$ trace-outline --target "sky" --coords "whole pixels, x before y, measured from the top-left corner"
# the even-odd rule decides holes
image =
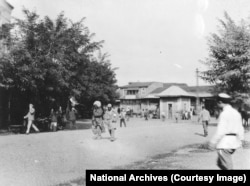
[[[212,33],[217,33],[219,24],[218,19],[223,19],[224,11],[227,11],[231,18],[237,22],[243,19],[249,19],[250,15],[250,0],[7,0],[14,8],[12,16],[18,18],[23,18],[22,8],[24,7],[30,10],[35,10],[41,17],[48,16],[54,20],[63,10],[66,17],[75,22],[84,17],[86,18],[84,22],[89,29],[91,33],[95,33],[94,41],[98,41],[105,40],[102,52],[106,52],[110,55],[109,59],[113,68],[119,68],[115,71],[118,86],[122,86],[128,84],[128,82],[152,82],[150,81],[165,82],[185,83],[191,86],[196,86],[196,68],[202,71],[208,69],[200,61],[208,57],[208,52],[207,37]],[[198,85],[210,85],[199,78]]]

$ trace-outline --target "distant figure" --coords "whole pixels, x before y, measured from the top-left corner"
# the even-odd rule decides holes
[[[193,118],[193,110],[194,109],[190,108],[189,117],[190,115],[190,120],[194,119]]]
[[[126,110],[126,120],[129,121],[130,115],[130,107],[127,107]]]
[[[119,106],[117,109],[117,113],[120,114],[121,110]]]
[[[176,110],[175,115],[175,120],[177,124],[179,119],[179,114]]]
[[[50,126],[50,130],[55,132],[57,129],[57,124],[58,126],[57,120],[58,122],[57,117],[57,113],[53,110],[55,109],[51,109],[50,118],[51,121]]]
[[[201,120],[203,126],[204,134],[205,138],[208,134],[208,126],[210,119],[210,115],[209,111],[204,107],[206,106],[202,106],[202,110],[198,119],[198,122]]]
[[[233,169],[232,155],[235,151],[237,149],[241,147],[242,146],[242,142],[244,138],[244,129],[242,125],[242,119],[240,113],[235,109],[231,106],[230,101],[231,103],[231,98],[228,94],[222,93],[218,95],[218,106],[223,109],[219,117],[219,119],[217,127],[217,131],[208,144],[210,149],[216,148],[218,152],[218,157],[217,164],[220,169],[225,170]]]
[[[74,129],[72,128],[76,129],[76,114],[77,112],[75,108],[73,107],[72,107],[68,114],[69,115],[70,129]]]
[[[35,115],[35,110],[33,104],[29,104],[29,110],[26,116],[24,116],[24,119],[26,119],[27,117],[28,121],[26,133],[28,135],[30,132],[30,127],[32,126],[36,132],[39,132],[39,129],[34,125]]]
[[[95,101],[93,105],[94,106],[92,120],[92,130],[95,136],[94,135],[94,139],[100,139],[102,138],[101,134],[103,129],[102,130],[103,124],[103,109],[101,107],[101,102],[99,101]]]
[[[120,126],[121,128],[123,123],[126,128],[126,121],[125,120],[126,116],[126,112],[124,108],[122,108],[120,114],[119,113],[120,122]]]
[[[164,111],[161,113],[162,122],[163,121],[164,122],[166,118],[166,115]]]
[[[110,141],[114,141],[115,139],[115,129],[116,129],[114,125],[114,112],[112,108],[112,105],[110,104],[108,104],[104,114],[104,123],[107,125],[110,136]]]
[[[144,116],[144,109],[142,109],[141,112],[141,118],[145,117]]]
[[[57,115],[57,117],[58,129],[62,130],[64,126],[63,121],[64,123],[63,118],[63,113],[62,108],[60,105]]]
[[[145,120],[148,120],[149,114],[148,109],[146,109],[145,113],[144,111],[144,116]]]

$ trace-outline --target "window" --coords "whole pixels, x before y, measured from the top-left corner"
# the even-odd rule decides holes
[[[142,89],[141,93],[144,94],[145,94],[145,88],[142,88]]]
[[[127,95],[134,95],[138,94],[138,90],[127,90]]]

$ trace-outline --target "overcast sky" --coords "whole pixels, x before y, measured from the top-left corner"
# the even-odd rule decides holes
[[[112,67],[119,67],[116,71],[116,76],[119,86],[125,85],[131,81],[150,81],[171,82],[186,83],[189,85],[196,85],[195,69],[205,70],[207,68],[198,61],[203,60],[207,57],[207,42],[206,38],[210,33],[217,32],[219,23],[217,18],[223,18],[224,11],[227,11],[232,18],[236,21],[249,18],[250,12],[250,0],[6,0],[15,7],[11,16],[20,18],[23,16],[22,11],[23,7],[36,11],[42,18],[46,15],[54,19],[60,12],[65,11],[65,16],[74,21],[79,21],[81,18],[86,17],[85,24],[91,32],[96,34],[94,40],[105,40],[103,51],[109,53]],[[206,83],[199,79],[199,85],[205,85]]]

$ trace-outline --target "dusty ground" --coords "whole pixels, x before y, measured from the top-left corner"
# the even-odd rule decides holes
[[[84,184],[85,169],[185,169],[217,169],[215,164],[216,156],[216,152],[212,152],[202,148],[204,143],[211,137],[215,130],[214,126],[209,126],[209,136],[204,138],[201,125],[190,122],[175,123],[168,121],[153,120],[145,121],[140,118],[133,118],[127,124],[127,128],[121,128],[117,125],[116,135],[118,139],[114,142],[109,142],[108,133],[103,134],[103,140],[93,140],[91,130],[60,131],[53,133],[44,133],[25,135],[16,135],[0,136],[0,146],[1,150],[0,167],[0,185],[26,186],[53,185],[80,185]],[[250,169],[249,148],[237,150],[234,157],[235,169]],[[250,141],[248,132],[245,140]],[[84,122],[82,125],[87,126]]]

